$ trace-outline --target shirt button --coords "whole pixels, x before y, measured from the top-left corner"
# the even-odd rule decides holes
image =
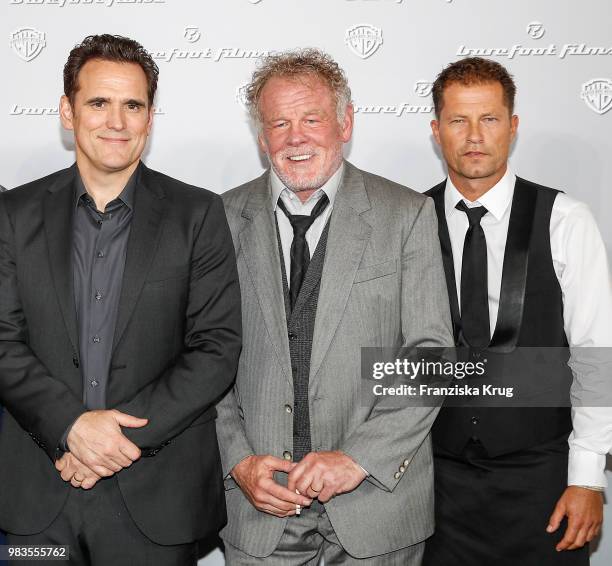
[[[97,291],[95,295],[95,299],[98,301],[102,300],[102,296],[101,292]]]
[[[290,451],[284,451],[283,454],[283,458],[286,460],[290,460],[292,459],[292,455]]]
[[[291,406],[292,405],[287,404],[285,406],[285,411],[289,414],[290,414],[294,411],[293,410]]]
[[[92,340],[95,343],[99,343],[100,341],[100,337],[98,336],[94,336]]]
[[[288,336],[289,340],[293,341],[297,339],[297,335],[294,333],[289,333]]]
[[[473,425],[477,425],[479,422],[479,421],[478,417],[475,417],[475,416],[471,418],[471,422]]]
[[[91,387],[95,387],[94,388],[98,386],[99,384],[99,382],[95,379],[90,382]]]
[[[97,253],[97,257],[99,258],[103,258],[105,255],[104,251],[98,251]]]

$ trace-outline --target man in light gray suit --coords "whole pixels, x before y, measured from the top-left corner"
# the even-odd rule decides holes
[[[326,564],[358,564],[420,565],[424,541],[433,531],[432,459],[429,431],[437,410],[430,408],[383,408],[379,402],[361,399],[360,350],[361,346],[450,346],[453,342],[433,201],[409,189],[359,169],[342,159],[342,147],[351,138],[353,119],[350,91],[344,73],[328,55],[313,49],[277,54],[263,59],[247,89],[248,105],[259,131],[259,144],[270,160],[271,168],[258,178],[223,195],[237,256],[243,308],[243,347],[235,387],[219,405],[217,424],[226,489],[228,524],[222,532],[228,564],[317,564],[322,555]]]

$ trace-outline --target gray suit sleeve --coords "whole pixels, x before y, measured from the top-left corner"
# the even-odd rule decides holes
[[[404,347],[453,347],[453,340],[447,291],[437,231],[437,222],[433,201],[427,198],[424,202],[403,244],[402,259],[402,299],[401,312]],[[380,402],[372,411],[369,419],[356,429],[340,449],[351,457],[371,475],[366,479],[386,491],[392,491],[408,468],[415,453],[428,436],[431,427],[439,409],[428,407],[395,407],[383,406]]]
[[[236,487],[235,481],[228,477],[234,466],[247,457],[255,453],[248,440],[233,388],[222,401],[217,404],[217,408],[218,416],[216,421],[217,433],[219,444],[223,475],[226,480],[226,488]]]

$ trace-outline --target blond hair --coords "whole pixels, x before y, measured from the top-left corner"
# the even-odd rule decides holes
[[[262,124],[262,119],[259,107],[261,93],[267,81],[274,77],[291,78],[298,78],[306,76],[315,77],[324,82],[330,89],[335,99],[338,122],[342,123],[347,107],[351,101],[351,93],[345,73],[331,57],[331,56],[316,48],[303,48],[269,55],[262,58],[252,76],[251,81],[246,88],[246,104],[250,115],[260,129]]]

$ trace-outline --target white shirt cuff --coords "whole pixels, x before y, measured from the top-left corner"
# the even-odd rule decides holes
[[[606,460],[606,456],[601,454],[579,448],[575,446],[570,446],[569,454],[568,473],[568,485],[603,487],[604,489],[608,485],[605,473]]]

